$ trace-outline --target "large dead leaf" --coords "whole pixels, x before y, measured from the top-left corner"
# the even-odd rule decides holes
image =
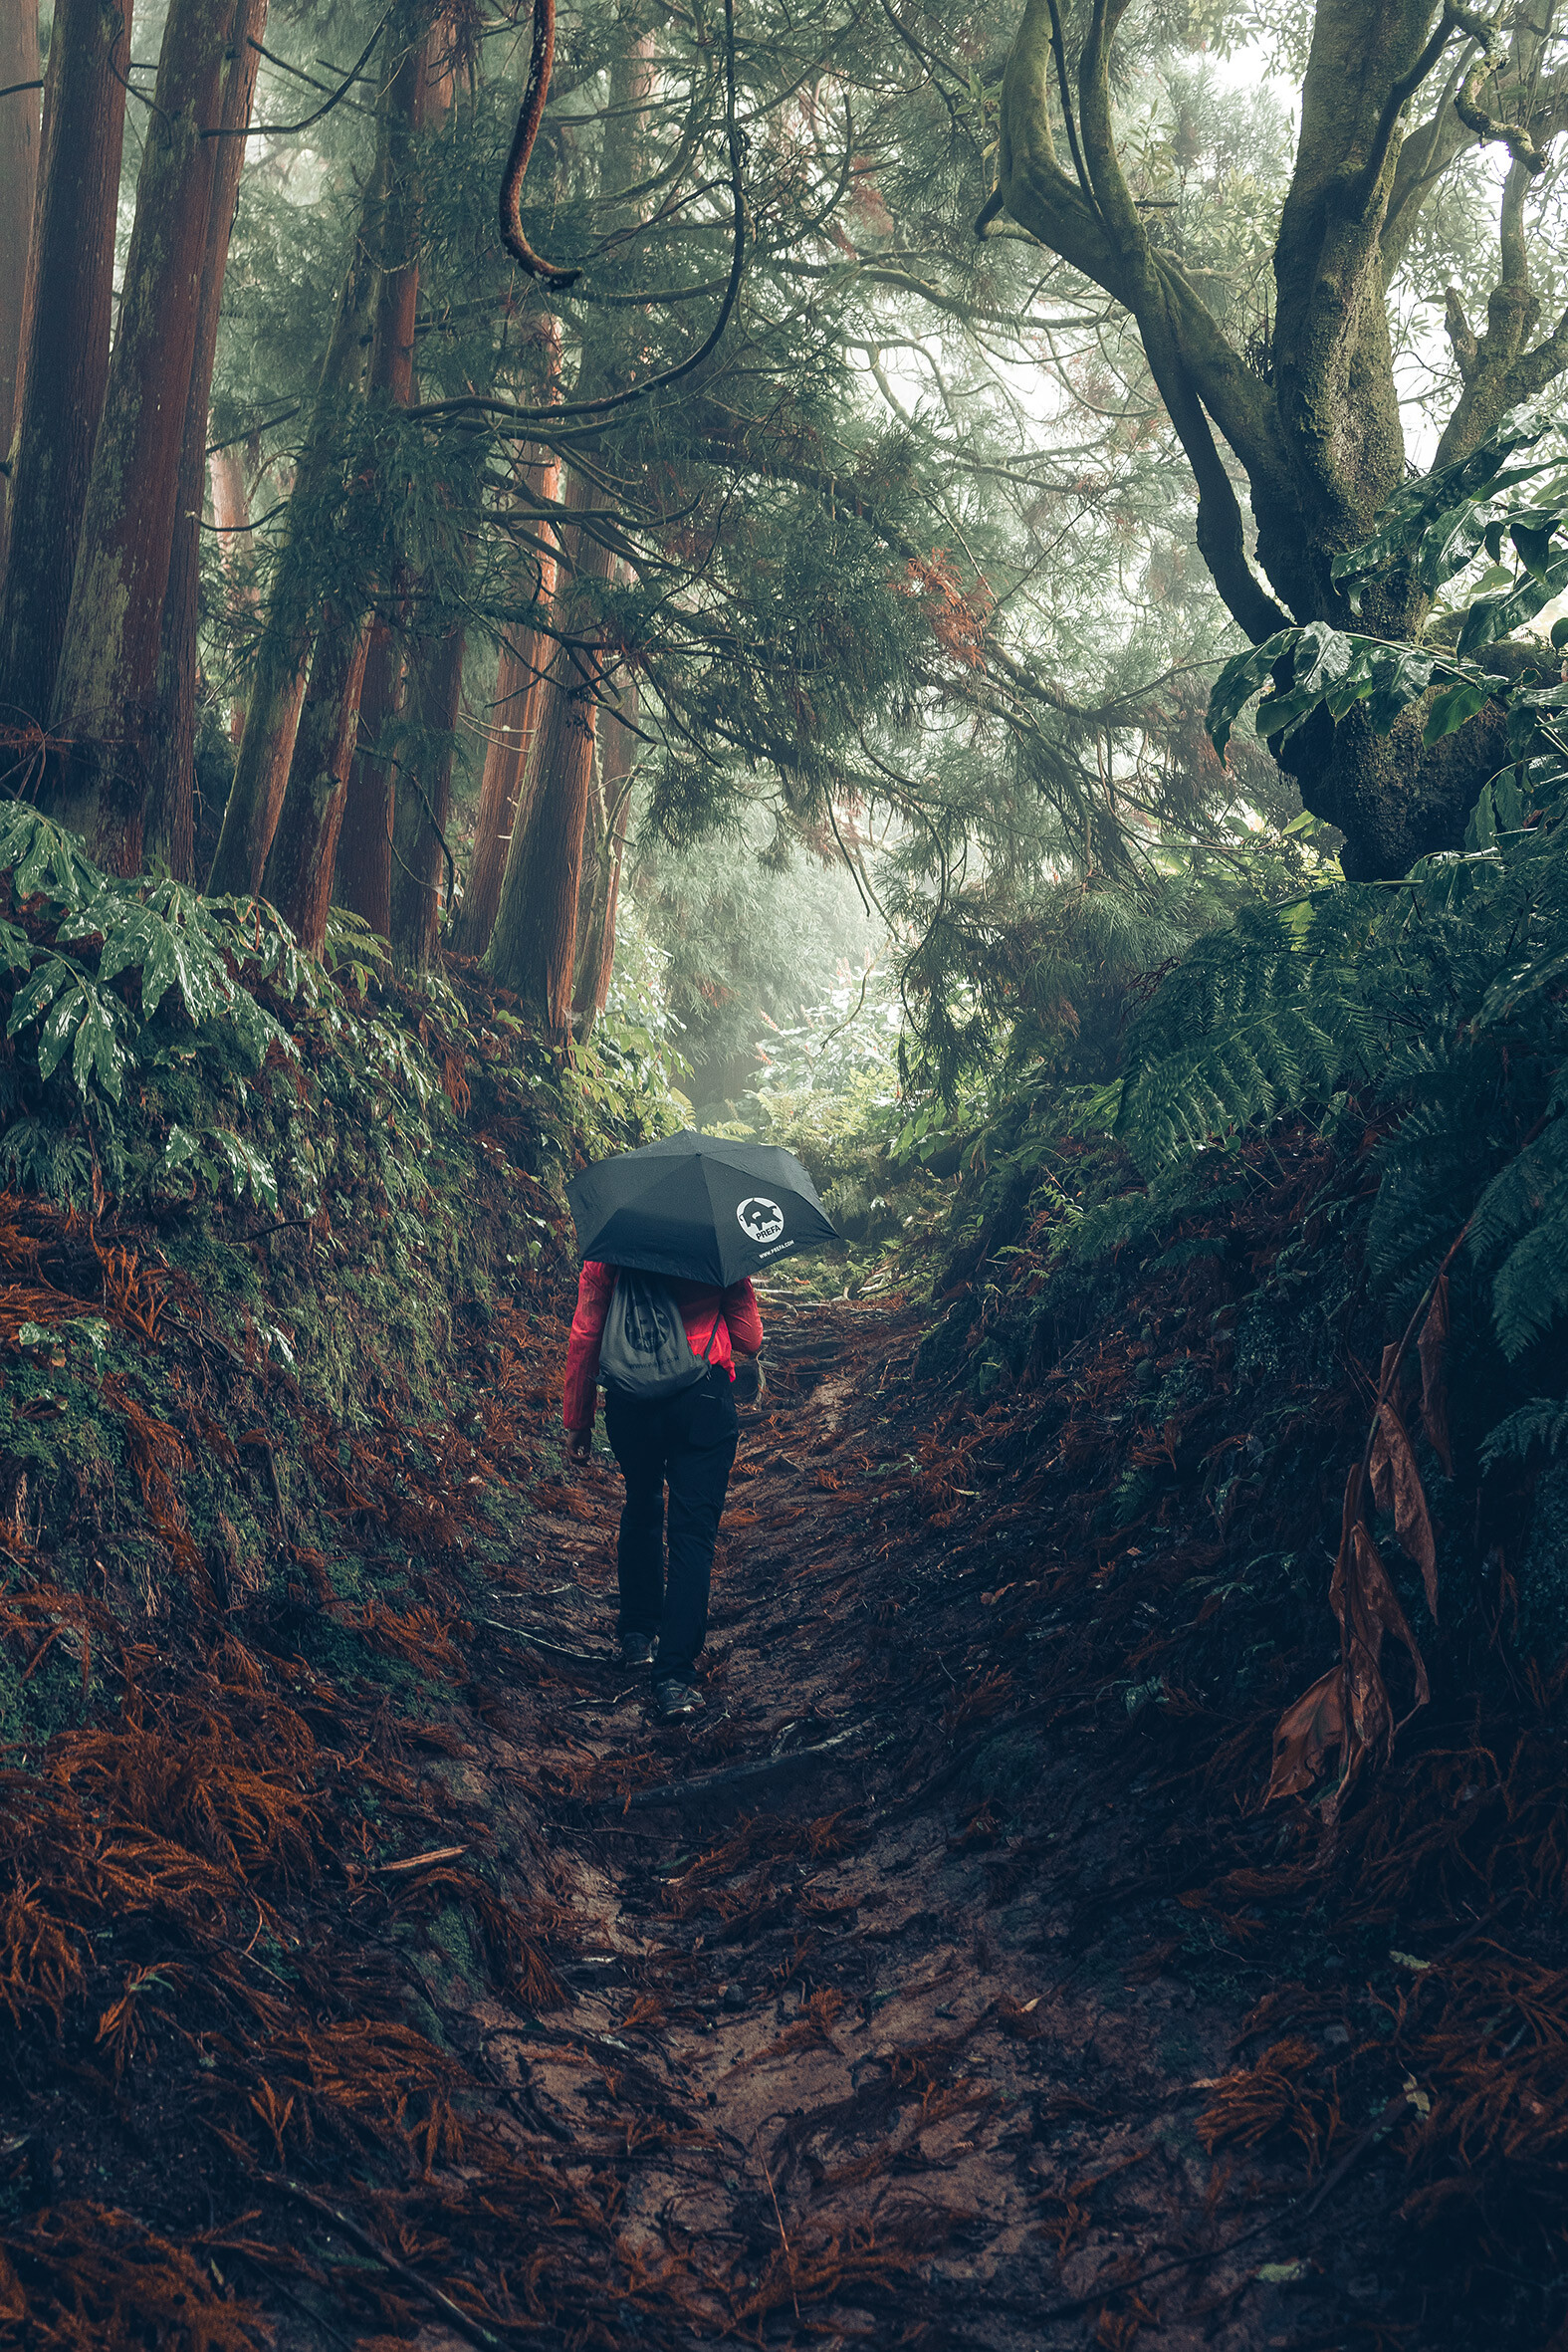
[[[1412,1713],[1429,1702],[1430,1688],[1425,1661],[1406,1618],[1380,1550],[1363,1519],[1365,1495],[1360,1464],[1352,1468],[1346,1488],[1341,1544],[1331,1581],[1330,1602],[1340,1627],[1347,1727],[1343,1745],[1344,1769],[1339,1786],[1324,1806],[1325,1819],[1335,1818],[1365,1757],[1380,1749],[1385,1760],[1391,1755],[1398,1728],[1381,1666],[1384,1639],[1390,1634],[1406,1648],[1415,1670],[1416,1694]]]
[[[1358,1524],[1351,1532],[1348,1558],[1337,1564],[1330,1597],[1341,1623],[1345,1654],[1351,1739],[1357,1749],[1366,1753],[1381,1743],[1386,1757],[1391,1754],[1397,1728],[1380,1664],[1385,1638],[1391,1634],[1407,1650],[1416,1672],[1416,1709],[1427,1704],[1431,1693],[1424,1660],[1388,1573],[1380,1548],[1365,1526]]]
[[[1422,1413],[1427,1433],[1448,1478],[1454,1475],[1448,1419],[1448,1405],[1445,1373],[1451,1318],[1448,1275],[1439,1277],[1417,1346],[1422,1372]]]
[[[1317,1777],[1330,1751],[1343,1746],[1345,1731],[1343,1697],[1344,1669],[1337,1663],[1284,1712],[1274,1732],[1272,1771],[1264,1803],[1305,1790]]]
[[[1381,1406],[1370,1462],[1371,1481],[1378,1510],[1394,1515],[1397,1536],[1407,1555],[1421,1567],[1429,1609],[1437,1618],[1438,1600],[1435,1538],[1424,1491],[1407,1431],[1393,1403],[1386,1400]]]

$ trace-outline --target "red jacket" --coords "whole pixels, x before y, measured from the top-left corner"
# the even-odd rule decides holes
[[[747,1354],[759,1352],[763,1342],[763,1324],[752,1283],[744,1279],[722,1292],[693,1282],[670,1281],[693,1351],[735,1378],[732,1340]],[[595,1415],[599,1348],[618,1269],[595,1261],[583,1262],[566,1356],[562,1417],[566,1430],[575,1432],[592,1426]]]

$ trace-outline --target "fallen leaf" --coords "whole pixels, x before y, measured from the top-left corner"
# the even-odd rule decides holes
[[[1407,1650],[1416,1674],[1415,1712],[1430,1701],[1430,1685],[1424,1659],[1406,1618],[1382,1556],[1362,1516],[1366,1504],[1360,1463],[1348,1475],[1343,1509],[1341,1541],[1330,1584],[1330,1604],[1340,1628],[1346,1725],[1341,1753],[1343,1767],[1339,1784],[1323,1805],[1324,1822],[1335,1823],[1364,1758],[1380,1746],[1385,1759],[1391,1755],[1397,1729],[1380,1665],[1385,1636],[1392,1633]]]
[[[1394,1515],[1397,1537],[1408,1556],[1421,1567],[1429,1609],[1436,1620],[1438,1612],[1436,1545],[1425,1494],[1407,1431],[1392,1403],[1385,1401],[1381,1407],[1370,1468],[1377,1507]]]
[[[1429,1702],[1430,1688],[1425,1661],[1406,1618],[1377,1543],[1363,1523],[1353,1525],[1331,1581],[1330,1602],[1341,1624],[1352,1747],[1363,1753],[1381,1742],[1386,1756],[1391,1754],[1397,1728],[1380,1668],[1384,1638],[1391,1634],[1406,1648],[1416,1672],[1415,1711]]]
[[[1415,1972],[1422,1972],[1430,1968],[1432,1964],[1411,1954],[1395,1949],[1390,1949],[1389,1958],[1397,1965],[1407,1968]]]
[[[1329,1752],[1341,1746],[1344,1738],[1343,1667],[1337,1663],[1284,1712],[1274,1732],[1272,1772],[1264,1803],[1305,1790],[1316,1778]]]
[[[1454,1477],[1447,1407],[1447,1391],[1444,1377],[1451,1326],[1449,1280],[1446,1274],[1439,1278],[1417,1346],[1422,1372],[1422,1411],[1426,1431],[1447,1476]]]
[[[1310,2265],[1304,2257],[1289,2261],[1273,2262],[1262,2265],[1255,2271],[1254,2276],[1259,2282],[1280,2285],[1298,2282],[1308,2274]]]

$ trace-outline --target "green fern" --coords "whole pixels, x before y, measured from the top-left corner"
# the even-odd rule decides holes
[[[1217,685],[1209,721],[1218,747],[1259,688],[1271,688],[1254,721],[1259,734],[1285,735],[1321,706],[1337,718],[1358,703],[1379,731],[1439,681],[1424,731],[1431,742],[1492,699],[1506,712],[1510,764],[1480,794],[1461,853],[1423,860],[1401,884],[1327,887],[1287,905],[1250,913],[1187,953],[1128,1033],[1122,1077],[1103,1101],[1103,1117],[1151,1178],[1286,1113],[1325,1108],[1342,1089],[1372,1089],[1388,1127],[1373,1156],[1380,1183],[1366,1238],[1368,1274],[1390,1296],[1414,1301],[1460,1235],[1488,1294],[1496,1345],[1513,1362],[1568,1317],[1568,691],[1552,654],[1508,677],[1478,670],[1461,657],[1531,617],[1568,579],[1568,467],[1554,420],[1537,411],[1505,427],[1473,458],[1398,501],[1375,542],[1336,563],[1336,574],[1355,590],[1383,569],[1412,565],[1430,588],[1460,582],[1471,564],[1511,548],[1519,573],[1506,591],[1461,602],[1456,656],[1313,627],[1286,631],[1229,665]],[[1532,504],[1509,502],[1525,482]]]
[[[1537,1447],[1544,1447],[1547,1454],[1555,1457],[1568,1443],[1568,1403],[1546,1398],[1534,1398],[1505,1417],[1489,1434],[1480,1449],[1480,1465],[1485,1472],[1508,1460],[1525,1462]]]

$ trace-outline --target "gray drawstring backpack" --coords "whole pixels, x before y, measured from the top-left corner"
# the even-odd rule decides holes
[[[678,1304],[666,1281],[637,1270],[620,1269],[617,1275],[601,1337],[598,1375],[606,1389],[629,1401],[652,1403],[665,1401],[701,1381],[710,1369],[710,1355],[723,1314],[722,1295],[705,1351],[699,1358],[692,1348]]]

